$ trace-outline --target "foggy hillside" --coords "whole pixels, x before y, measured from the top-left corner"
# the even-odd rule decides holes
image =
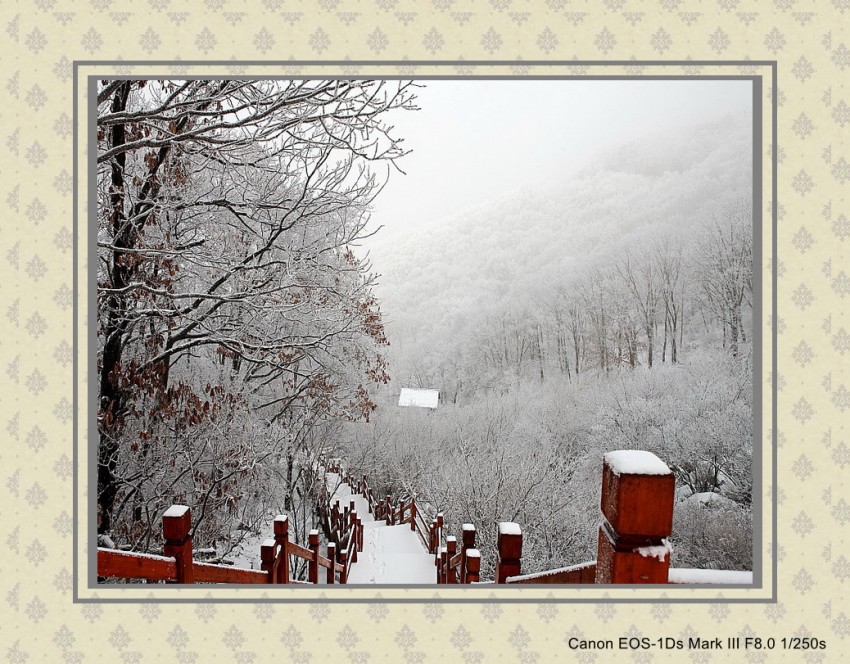
[[[474,320],[522,304],[607,262],[627,249],[636,251],[666,237],[686,246],[705,219],[728,202],[748,198],[751,185],[751,162],[740,157],[751,153],[751,131],[747,118],[737,116],[687,132],[648,136],[609,151],[568,181],[550,186],[521,186],[497,200],[459,212],[447,210],[444,218],[419,227],[379,233],[368,244],[374,270],[381,275],[377,289],[394,355],[415,345],[419,353],[445,341],[445,335],[464,335]]]

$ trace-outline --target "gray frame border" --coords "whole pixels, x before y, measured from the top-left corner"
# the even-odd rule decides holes
[[[771,162],[772,222],[771,375],[777,376],[777,325],[778,183],[777,142],[778,136],[777,61],[641,61],[631,60],[505,61],[215,61],[141,61],[75,60],[73,64],[73,269],[74,273],[73,312],[73,504],[74,515],[78,514],[79,474],[78,470],[79,420],[79,307],[77,283],[79,279],[79,102],[80,67],[114,66],[182,67],[201,66],[323,67],[476,66],[499,67],[644,66],[661,67],[672,66],[769,67],[771,71],[771,110],[772,128]],[[762,311],[764,306],[762,289],[763,173],[763,75],[734,74],[726,75],[639,75],[524,75],[511,73],[483,75],[343,75],[336,73],[326,78],[366,78],[390,80],[750,80],[752,84],[753,158],[753,270],[755,301],[753,316],[754,342],[753,384],[753,508],[760,516],[763,512],[762,431]],[[194,598],[165,597],[147,598],[81,598],[79,594],[78,561],[79,543],[78,522],[74,519],[73,540],[73,603],[135,603],[154,602],[177,603],[339,603],[343,604],[398,603],[583,603],[777,603],[778,576],[777,449],[777,385],[771,381],[771,443],[773,452],[772,479],[774,490],[772,498],[772,563],[771,596],[767,598],[699,598],[677,597],[651,598],[428,598],[338,598],[334,597]],[[753,523],[753,584],[745,586],[714,584],[699,585],[700,590],[730,588],[763,588],[763,518]],[[96,163],[90,157],[87,162],[89,205],[87,212],[89,257],[96,255],[96,217],[92,194],[96,180]],[[96,96],[91,94],[96,80],[126,78],[113,75],[102,76],[88,75],[88,94],[89,156],[96,152],[95,132]],[[90,329],[96,307],[96,272],[90,259],[85,280],[88,286],[88,320]],[[439,589],[438,585],[406,586],[382,585],[351,585],[353,589],[375,589],[412,590]],[[91,584],[96,577],[96,558],[89,555],[87,589],[126,587],[119,584]],[[90,381],[88,392],[89,423],[95,421],[96,386]],[[89,374],[96,359],[96,338],[88,334]],[[251,77],[261,79],[312,79],[317,75],[266,75]],[[88,506],[90,523],[96,522],[94,494],[89,491]],[[182,74],[178,78],[193,79],[202,78],[221,79],[229,76]],[[92,467],[87,471],[88,486],[96,486],[96,469]],[[96,431],[89,431],[89,451],[97,447]],[[582,585],[554,584],[550,588],[580,590]],[[96,533],[88,532],[89,551],[96,549]],[[670,590],[671,586],[651,584],[640,588]],[[612,589],[635,589],[629,585],[611,585]],[[157,590],[168,589],[180,590],[181,586],[158,586]],[[233,584],[216,586],[227,589],[242,588]],[[538,591],[545,589],[542,584],[531,586]],[[132,77],[145,78],[143,73]]]

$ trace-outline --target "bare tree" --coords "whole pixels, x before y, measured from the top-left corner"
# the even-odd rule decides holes
[[[709,221],[702,239],[698,246],[697,264],[702,295],[704,304],[722,324],[724,345],[728,347],[734,357],[739,354],[739,343],[747,341],[744,320],[744,310],[752,307],[752,209],[749,201],[742,201],[728,207]]]
[[[99,405],[98,502],[101,533],[112,529],[115,514],[134,502],[133,521],[138,521],[141,510],[169,492],[189,494],[236,508],[248,482],[256,480],[259,467],[281,450],[304,449],[312,423],[331,417],[367,418],[374,408],[365,385],[387,380],[386,363],[377,349],[386,342],[368,264],[358,260],[350,249],[362,237],[371,202],[383,184],[369,164],[392,164],[405,153],[383,117],[391,110],[413,108],[412,84],[369,81],[114,81],[103,81],[98,92],[98,336]]]
[[[666,361],[668,343],[670,347],[670,355],[671,363],[676,364],[679,359],[679,353],[684,325],[684,293],[685,281],[681,249],[674,249],[668,242],[655,249],[654,258],[655,268],[658,275],[660,288],[660,296],[664,311],[664,332],[662,350],[662,362]],[[677,343],[677,333],[680,337]]]
[[[638,314],[646,340],[648,368],[652,368],[654,359],[654,338],[655,328],[660,306],[661,298],[657,272],[654,263],[648,260],[637,261],[627,253],[623,261],[616,266],[616,272],[625,287]]]

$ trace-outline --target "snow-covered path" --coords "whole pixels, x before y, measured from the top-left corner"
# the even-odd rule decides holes
[[[352,493],[348,484],[340,483],[339,476],[333,473],[327,473],[329,490],[335,490],[332,499],[340,502],[342,507],[349,505],[349,501],[353,499],[357,513],[363,525],[363,551],[358,553],[358,561],[352,564],[348,580],[348,584],[390,584],[413,585],[436,583],[436,569],[433,556],[427,552],[417,534],[407,525],[388,526],[382,521],[375,521],[364,496]]]

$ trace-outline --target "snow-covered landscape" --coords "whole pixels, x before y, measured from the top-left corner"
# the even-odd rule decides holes
[[[353,477],[365,477],[379,499],[414,500],[425,528],[440,514],[448,536],[462,537],[462,524],[475,524],[483,583],[495,579],[499,536],[522,532],[522,574],[540,574],[596,559],[603,457],[624,471],[675,476],[671,535],[644,548],[670,562],[670,583],[751,583],[753,563],[753,388],[755,357],[753,254],[753,141],[748,81],[541,81],[318,81],[109,81],[98,84],[97,283],[98,486],[95,493],[99,540],[128,552],[162,554],[161,516],[172,504],[191,507],[194,551],[205,560],[245,569],[260,569],[259,551],[279,513],[288,516],[290,540],[306,548],[310,531],[319,530],[322,552],[333,537],[321,503],[357,504],[365,539],[348,584],[436,584],[434,554],[410,526],[377,520],[371,503],[328,466],[336,458]],[[308,561],[292,558],[292,580],[307,579]]]

